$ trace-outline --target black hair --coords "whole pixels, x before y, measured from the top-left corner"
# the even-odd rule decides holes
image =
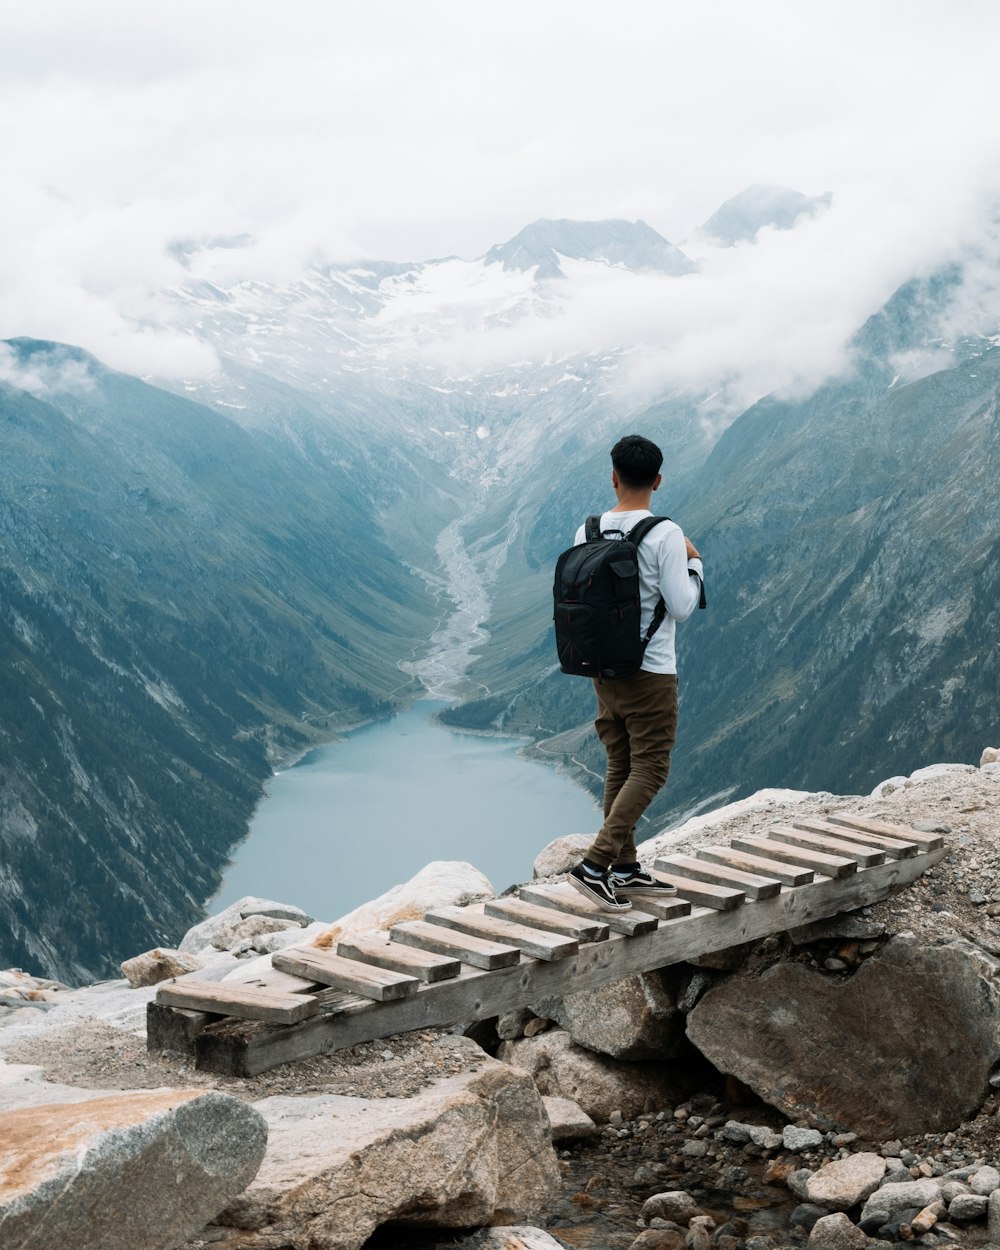
[[[641,435],[630,435],[622,438],[611,450],[612,463],[622,484],[629,489],[639,489],[652,486],[662,466],[663,456],[658,446]]]

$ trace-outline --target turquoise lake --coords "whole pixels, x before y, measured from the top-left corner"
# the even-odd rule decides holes
[[[554,769],[519,755],[520,740],[455,733],[430,719],[444,703],[424,699],[392,720],[360,727],[340,741],[318,749],[272,779],[252,821],[247,839],[234,852],[220,891],[208,905],[210,914],[248,894],[294,904],[329,922],[411,876],[431,860],[466,860],[485,872],[497,891],[531,878],[533,858],[549,840],[568,833],[595,833],[600,823],[598,807],[589,794]]]

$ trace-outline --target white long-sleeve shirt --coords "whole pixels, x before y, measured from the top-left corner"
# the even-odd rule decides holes
[[[638,548],[638,561],[640,578],[641,630],[643,637],[651,622],[656,605],[662,596],[668,612],[646,649],[641,670],[657,673],[676,673],[675,622],[687,620],[700,601],[703,567],[701,559],[688,558],[683,531],[673,522],[665,519],[648,532]],[[620,531],[624,536],[642,519],[653,515],[648,509],[624,512],[608,511],[601,516],[601,532]],[[577,531],[575,541],[577,545],[585,541],[585,523]]]

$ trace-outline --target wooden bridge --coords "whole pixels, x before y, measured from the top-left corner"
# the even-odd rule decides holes
[[[336,953],[305,944],[273,954],[271,970],[244,981],[208,982],[187,977],[163,984],[148,1009],[148,1048],[193,1050],[197,1068],[248,1077],[280,1064],[416,1029],[470,1022],[707,954],[881,900],[940,861],[947,854],[942,837],[879,820],[840,814],[823,819],[801,818],[774,825],[765,837],[750,837],[656,860],[655,871],[678,889],[676,900],[636,901],[626,914],[604,913],[566,883],[521,886],[518,895],[434,911],[381,932],[339,942]]]

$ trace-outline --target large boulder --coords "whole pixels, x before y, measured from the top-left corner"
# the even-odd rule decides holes
[[[461,905],[495,897],[495,892],[487,877],[472,865],[461,861],[435,861],[425,866],[407,882],[396,885],[379,897],[362,905],[338,920],[324,933],[313,939],[311,944],[321,948],[335,949],[338,941],[379,930],[389,929],[393,924],[412,919],[420,919],[427,911],[451,905]]]
[[[548,878],[568,872],[582,858],[593,842],[594,834],[570,834],[559,837],[548,843],[536,857],[533,864],[533,876],[535,880]]]
[[[886,1161],[881,1155],[870,1152],[860,1152],[847,1158],[834,1160],[826,1164],[813,1173],[806,1182],[806,1192],[809,1202],[834,1211],[846,1212],[869,1197],[882,1182],[886,1172]]]
[[[173,1090],[119,1094],[71,1104],[49,1104],[8,1112],[0,1118],[0,1244],[7,1250],[53,1250],[54,1246],[85,1250],[170,1250],[194,1234],[252,1180],[264,1155],[267,1131],[262,1116],[243,1101],[217,1092]]]
[[[414,1097],[370,1100],[346,1096],[272,1097],[255,1104],[269,1125],[268,1153],[254,1183],[228,1206],[211,1230],[212,1243],[226,1250],[267,1250],[279,1244],[310,1250],[358,1250],[378,1226],[386,1222],[460,1228],[523,1221],[545,1209],[560,1189],[560,1175],[542,1100],[526,1075],[484,1057],[477,1071],[442,1079]]]
[[[640,1063],[617,1060],[594,1053],[575,1044],[568,1033],[557,1029],[535,1037],[502,1043],[498,1051],[499,1059],[529,1073],[543,1095],[568,1098],[574,1101],[597,1123],[607,1123],[613,1111],[620,1111],[625,1118],[632,1118],[642,1113],[674,1106],[690,1091],[690,1079],[681,1067],[663,1063]]]
[[[610,1057],[633,1060],[673,1058],[684,1039],[684,1017],[677,1005],[677,989],[681,974],[675,968],[631,975],[564,998],[536,1002],[532,1007],[537,1015],[555,1021],[565,1029],[577,1044]]]
[[[846,981],[831,979],[798,963],[778,963],[759,976],[736,974],[708,991],[688,1017],[688,1036],[719,1070],[736,1077],[793,1120],[804,1118],[821,1129],[846,1128],[875,1139],[948,1130],[973,1114],[981,1103],[991,1070],[1000,1055],[1000,963],[965,939],[929,947],[911,936],[897,936]]]
[[[181,952],[198,954],[210,949],[227,949],[232,942],[241,940],[233,935],[243,921],[252,916],[280,923],[278,929],[310,924],[312,918],[300,909],[291,905],[251,896],[247,896],[189,929],[177,947]]]

